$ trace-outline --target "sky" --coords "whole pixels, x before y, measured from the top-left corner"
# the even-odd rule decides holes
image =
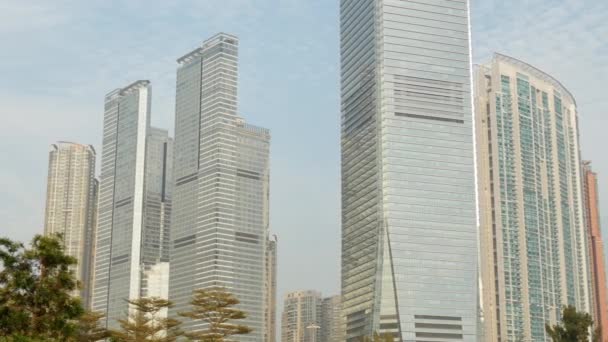
[[[315,288],[328,296],[339,292],[340,266],[340,203],[339,8],[337,0],[134,0],[128,1],[0,0],[0,235],[24,241],[42,232],[49,146],[56,141],[72,141],[95,145],[100,159],[104,94],[142,78],[150,80],[153,88],[152,125],[173,130],[176,59],[197,47],[207,38],[220,31],[235,34],[240,38],[239,113],[251,123],[272,129],[271,174],[271,230],[279,237],[279,306],[286,291]],[[473,62],[488,62],[494,50],[523,60],[558,78],[578,98],[583,158],[592,160],[594,168],[600,175],[600,197],[608,195],[608,158],[605,153],[608,99],[606,95],[608,76],[608,0],[471,0]],[[608,222],[608,196],[602,203],[604,222]]]

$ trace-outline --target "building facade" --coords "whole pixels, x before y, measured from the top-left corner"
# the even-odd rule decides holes
[[[562,305],[572,305],[587,313],[590,309],[590,279],[583,205],[576,102],[572,94],[551,76],[517,59],[497,54],[490,63],[477,67],[475,76],[477,140],[479,185],[481,264],[482,301],[485,341],[548,341],[544,326],[560,320]]]
[[[596,324],[601,330],[601,341],[608,341],[608,306],[606,290],[606,281],[605,260],[600,220],[599,205],[599,198],[597,174],[591,169],[591,162],[585,161],[583,164],[583,183],[586,229],[589,236],[589,255],[592,284],[591,299],[593,316]]]
[[[150,127],[150,111],[151,89],[148,81],[138,81],[126,87],[106,94],[105,103],[102,158],[100,181],[98,217],[92,310],[106,313],[105,323],[107,327],[114,328],[118,326],[117,319],[123,318],[129,310],[126,300],[148,296],[148,274],[156,274],[158,270],[152,267],[157,264],[168,261],[168,247],[164,243],[169,241],[168,228],[170,217],[170,159],[171,141],[165,131]]]
[[[266,334],[264,340],[266,342],[276,342],[276,300],[277,278],[277,250],[278,240],[276,235],[274,235],[267,240],[266,255],[266,305],[265,309],[266,329]]]
[[[345,341],[357,341],[376,332],[393,335],[398,341],[438,340],[477,341],[478,261],[472,105],[469,1],[340,0],[341,35],[342,179],[342,301]]]
[[[320,342],[338,342],[343,341],[341,318],[342,317],[341,310],[341,297],[337,295],[331,297],[323,298],[321,304],[320,333]]]
[[[321,336],[322,298],[320,292],[308,290],[310,291],[299,291],[288,293],[284,299],[282,317],[281,342],[315,342],[320,341]]]
[[[146,286],[145,293],[146,297],[154,297],[166,299],[169,298],[169,293],[168,289],[169,285],[169,272],[170,262],[159,262],[149,266],[148,264],[144,273],[144,278],[146,281]],[[166,318],[168,317],[168,308],[164,308],[158,313],[159,317]]]
[[[268,227],[269,167],[270,134],[268,130],[248,124],[237,115],[238,39],[231,35],[221,33],[204,42],[203,46],[178,59],[176,103],[173,212],[171,230],[172,247],[169,295],[175,306],[170,312],[170,316],[177,316],[178,312],[187,311],[194,289],[221,287],[226,288],[240,300],[239,308],[247,313],[247,317],[242,323],[252,328],[252,333],[238,337],[239,341],[262,341],[266,332],[266,262]],[[187,321],[183,325],[184,330],[191,331],[204,328],[204,323]]]
[[[73,270],[78,280],[82,285],[82,289],[78,295],[82,298],[85,307],[89,307],[90,289],[90,277],[92,249],[95,227],[97,182],[95,178],[95,167],[96,153],[93,146],[67,142],[60,142],[52,145],[49,154],[49,162],[44,235],[57,234],[62,234],[66,253],[78,260]]]
[[[157,294],[164,294],[163,298],[168,298],[164,290],[160,292],[156,289],[168,288],[170,252],[170,224],[172,208],[172,197],[173,181],[172,174],[173,152],[173,140],[166,129],[150,127],[148,132],[147,141],[145,176],[145,197],[144,228],[142,238],[142,246],[141,265],[143,274],[140,293],[144,296],[160,296]]]

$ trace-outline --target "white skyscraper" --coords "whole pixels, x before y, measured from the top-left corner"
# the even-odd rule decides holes
[[[342,307],[347,341],[355,342],[376,332],[393,335],[396,341],[477,341],[478,293],[478,243],[471,80],[469,0],[340,0],[341,39],[342,155]]]
[[[320,330],[320,342],[338,342],[343,341],[342,327],[341,296],[337,295],[336,296],[328,297],[322,299],[321,307]]]
[[[106,314],[108,327],[116,327],[118,318],[123,318],[128,310],[126,301],[149,295],[147,287],[162,288],[158,283],[163,277],[158,273],[167,268],[157,264],[168,262],[168,227],[170,212],[170,192],[171,166],[170,161],[171,141],[166,131],[150,128],[150,108],[151,90],[148,81],[138,81],[128,86],[114,91],[106,95],[105,106],[102,159],[100,182],[94,282],[92,309]],[[151,285],[148,280],[149,275],[153,276]]]
[[[284,297],[281,325],[281,342],[313,342],[320,341],[321,334],[320,329],[322,310],[322,300],[321,293],[316,291],[309,290],[307,291],[298,291],[289,293]]]
[[[76,258],[78,262],[74,269],[77,278],[83,285],[80,295],[86,308],[89,304],[89,285],[91,257],[95,225],[97,182],[94,176],[96,152],[92,146],[68,142],[60,142],[53,144],[49,155],[49,162],[45,219],[45,227],[44,231],[46,235],[58,233],[63,235],[66,253]]]
[[[483,289],[483,307],[485,341],[548,341],[545,324],[554,324],[560,320],[563,305],[572,305],[585,312],[591,312],[591,282],[588,233],[585,226],[585,218],[580,150],[578,138],[578,114],[575,98],[557,79],[522,61],[497,53],[491,61],[477,68],[475,77],[478,162],[481,235],[481,270]]]
[[[178,59],[176,103],[173,212],[171,228],[172,244],[169,295],[175,306],[170,312],[170,316],[188,310],[193,291],[200,288],[225,287],[242,301],[238,307],[249,315],[242,323],[252,328],[252,333],[239,337],[238,341],[251,341],[262,342],[266,331],[266,248],[268,233],[269,159],[270,134],[268,130],[247,124],[237,114],[238,39],[231,35],[221,33],[205,41],[201,47]],[[192,321],[185,321],[183,328],[191,331],[205,327]]]

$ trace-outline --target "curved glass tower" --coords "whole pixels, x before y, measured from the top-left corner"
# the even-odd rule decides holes
[[[583,205],[576,101],[571,93],[556,79],[525,62],[497,53],[490,63],[478,67],[475,75],[476,95],[479,180],[480,210],[484,329],[487,341],[548,341],[545,331],[545,324],[553,324],[560,319],[562,305],[574,305],[580,310],[589,312],[590,281]]]
[[[397,341],[477,341],[477,265],[478,261],[473,130],[471,91],[471,66],[468,1],[425,0],[341,0],[342,136],[342,294],[346,341],[357,341],[376,332],[394,335]]]

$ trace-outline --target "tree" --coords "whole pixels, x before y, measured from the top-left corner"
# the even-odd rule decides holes
[[[62,239],[60,235],[52,236],[37,236],[33,238],[30,248],[25,248],[23,244],[12,241],[6,238],[0,238],[0,335],[16,340],[23,338],[27,340],[65,340],[74,335],[76,330],[76,321],[84,312],[79,298],[71,295],[80,287],[70,267],[77,263],[76,259],[65,254]]]
[[[591,341],[593,342],[604,342],[602,341],[601,341],[602,335],[602,333],[601,326],[598,325],[594,331],[592,337]]]
[[[366,337],[362,340],[365,342],[394,342],[394,338],[392,334],[382,334],[374,333],[373,337]]]
[[[78,320],[76,334],[72,341],[81,342],[93,342],[101,340],[110,337],[109,333],[104,327],[100,326],[100,321],[104,316],[104,314],[97,312],[86,311]]]
[[[572,306],[568,306],[564,308],[563,313],[562,322],[555,325],[554,326],[546,325],[546,330],[548,334],[554,342],[585,342],[589,341],[589,330],[593,325],[593,321],[590,314],[582,312],[577,312],[576,308]]]
[[[120,319],[119,322],[122,330],[109,332],[114,341],[127,342],[138,342],[142,341],[151,342],[169,342],[176,341],[178,337],[182,335],[182,331],[179,328],[181,322],[177,320],[165,317],[162,312],[173,306],[172,303],[165,299],[154,297],[149,298],[141,298],[134,300],[127,301],[131,310],[126,319]]]
[[[194,341],[217,342],[223,342],[228,338],[235,335],[242,335],[250,333],[252,329],[246,326],[235,323],[233,322],[246,318],[246,313],[233,307],[241,302],[235,296],[223,288],[215,287],[205,289],[201,289],[194,291],[193,298],[191,302],[192,311],[180,313],[180,316],[188,318],[195,321],[203,322],[207,324],[205,329],[200,331],[185,333],[184,335]]]
[[[49,340],[45,338],[43,340],[42,338],[28,337],[20,335],[13,335],[9,336],[0,336],[0,342],[48,342]],[[59,341],[57,340],[51,340],[54,341]]]

